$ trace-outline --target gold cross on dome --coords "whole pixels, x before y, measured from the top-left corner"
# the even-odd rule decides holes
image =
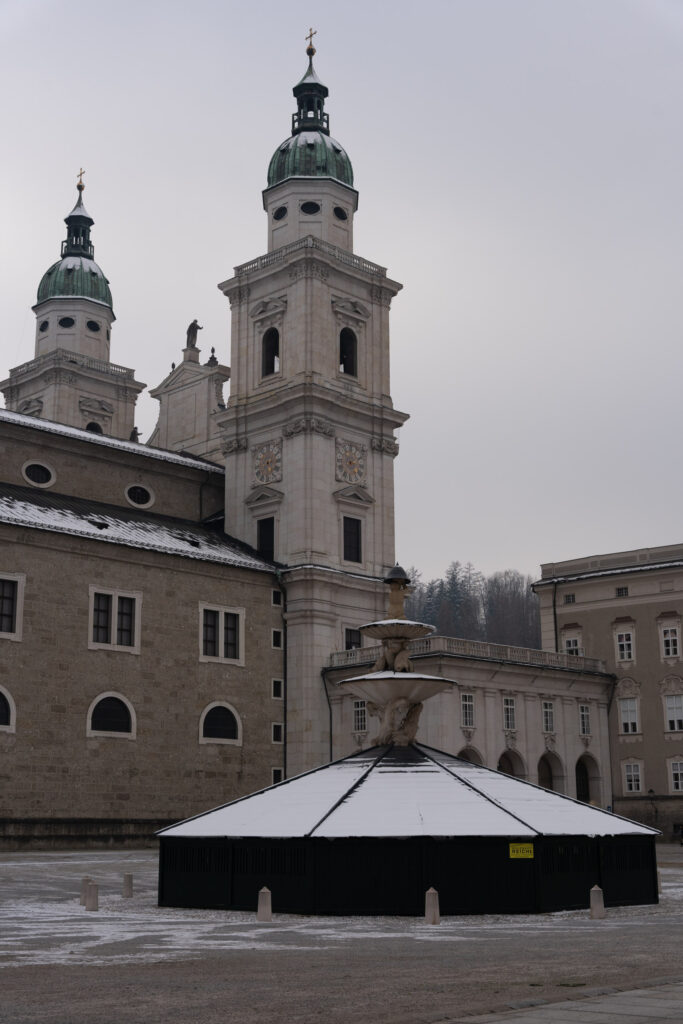
[[[310,48],[311,45],[312,47],[312,40],[314,35],[317,34],[317,30],[315,31],[311,28],[310,27],[308,37],[305,37],[308,42]]]

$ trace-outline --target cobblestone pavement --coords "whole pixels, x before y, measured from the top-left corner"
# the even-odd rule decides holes
[[[202,1024],[337,1021],[380,1024],[489,1024],[578,1024],[683,1020],[683,963],[679,951],[683,918],[683,848],[666,845],[659,852],[663,891],[659,906],[610,909],[605,921],[590,921],[587,910],[539,915],[446,918],[439,927],[408,918],[304,918],[275,914],[272,924],[259,924],[251,914],[156,907],[156,855],[153,851],[16,853],[0,854],[0,1024]],[[100,911],[86,912],[78,901],[81,876],[90,874],[100,887]],[[134,873],[134,899],[121,898],[122,872]]]

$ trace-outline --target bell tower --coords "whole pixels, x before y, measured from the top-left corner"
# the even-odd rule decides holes
[[[231,303],[231,391],[226,410],[218,414],[226,460],[226,530],[284,565],[281,576],[286,592],[288,688],[287,734],[289,775],[330,759],[329,708],[321,672],[331,651],[344,649],[348,630],[383,613],[382,580],[394,562],[394,493],[393,460],[399,449],[393,433],[408,417],[392,407],[389,376],[389,307],[401,285],[387,277],[386,269],[353,253],[353,221],[358,205],[351,162],[343,147],[330,136],[325,101],[329,93],[312,66],[315,50],[309,40],[307,72],[293,90],[297,105],[289,135],[271,158],[263,203],[268,221],[268,253],[236,268],[234,276],[219,286]]]

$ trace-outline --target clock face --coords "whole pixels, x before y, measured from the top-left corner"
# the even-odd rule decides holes
[[[351,483],[357,483],[365,477],[365,452],[364,447],[351,442],[338,441],[336,452],[337,479]]]
[[[254,469],[255,475],[258,480],[263,483],[267,483],[280,480],[282,475],[281,468],[281,445],[276,442],[270,442],[257,449],[255,454]]]

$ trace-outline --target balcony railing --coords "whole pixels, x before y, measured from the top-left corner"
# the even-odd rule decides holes
[[[605,665],[601,660],[533,649],[439,636],[411,641],[408,645],[412,656],[434,656],[444,654],[462,657],[513,663],[537,667],[556,668],[576,671],[605,672]],[[381,650],[381,646],[376,646],[331,653],[328,664],[330,668],[344,668],[375,661]]]
[[[386,277],[386,268],[370,262],[330,243],[312,236],[306,236],[273,251],[252,261],[239,266],[235,268],[235,277],[241,278],[255,271],[261,270],[283,261],[292,254],[305,249],[312,249],[331,256],[339,261],[356,269],[377,277]]]
[[[32,371],[36,368],[57,364],[64,365],[77,365],[132,380],[134,379],[134,370],[105,361],[64,350],[56,350],[41,357],[36,358],[10,370],[10,379],[14,379]]]

